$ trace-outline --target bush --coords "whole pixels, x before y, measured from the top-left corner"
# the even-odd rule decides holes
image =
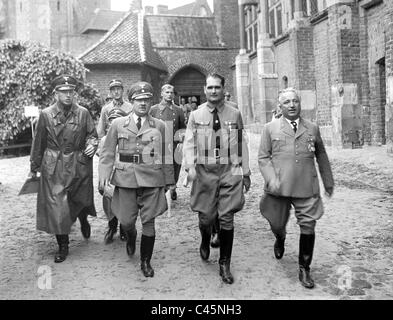
[[[44,109],[53,103],[53,91],[51,85],[52,79],[61,74],[68,74],[72,75],[78,79],[83,79],[85,74],[86,70],[82,62],[70,55],[51,49],[39,44],[19,41],[15,40],[2,40],[0,43],[0,145],[7,145],[30,127],[30,120],[24,116],[24,106],[33,105],[39,106],[40,109]],[[79,90],[78,102],[90,111],[94,119],[99,115],[103,102],[99,95],[98,91],[88,84]]]

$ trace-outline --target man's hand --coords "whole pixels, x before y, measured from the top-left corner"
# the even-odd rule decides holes
[[[101,195],[105,194],[104,193],[105,188],[109,183],[109,179],[104,179],[100,178],[99,181],[98,190]]]
[[[31,171],[28,176],[28,177],[33,179],[37,179],[37,172],[33,171]]]
[[[332,197],[333,193],[333,187],[325,189],[325,195],[330,198]]]
[[[246,193],[250,190],[251,182],[250,176],[243,176],[243,185],[245,189],[245,193]]]
[[[84,152],[84,153],[87,157],[92,158],[94,156],[96,149],[95,147],[89,144],[86,148]]]
[[[195,167],[191,167],[190,169],[189,167],[188,174],[187,178],[189,182],[195,181],[197,176],[196,170]]]

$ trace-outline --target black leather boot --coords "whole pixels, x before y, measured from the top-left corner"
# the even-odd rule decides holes
[[[276,258],[276,259],[280,259],[283,257],[285,250],[285,236],[277,234],[275,234],[276,240],[274,244],[274,254]]]
[[[59,250],[56,254],[54,260],[55,263],[60,263],[66,260],[66,258],[69,252],[69,246],[68,248],[69,242],[69,236],[67,235],[56,235],[57,242],[59,246]]]
[[[135,227],[134,228],[126,232],[127,241],[126,246],[127,253],[130,257],[134,255],[136,247],[136,243],[137,231]]]
[[[126,241],[127,239],[126,233],[125,232],[121,224],[120,225],[120,240],[122,241]]]
[[[219,261],[220,275],[224,283],[231,284],[235,281],[230,271],[230,266],[234,234],[234,230],[225,230],[221,229],[219,232],[220,244],[220,256]]]
[[[91,227],[89,223],[87,218],[87,214],[86,214],[82,212],[78,217],[79,220],[81,225],[81,232],[82,234],[85,239],[89,239],[91,235]]]
[[[118,220],[115,216],[113,219],[108,222],[108,230],[105,235],[104,240],[105,244],[109,244],[113,242],[113,238],[117,231],[118,221]]]
[[[315,234],[311,235],[305,234],[301,234],[299,244],[299,279],[302,285],[306,288],[310,289],[314,287],[314,281],[311,276],[310,271],[310,266],[312,261],[314,245],[315,241]]]
[[[154,247],[155,240],[155,236],[151,237],[148,237],[144,235],[142,235],[141,240],[140,252],[141,258],[141,269],[145,277],[154,277],[154,270],[151,266],[150,263]]]
[[[212,240],[211,238],[210,246],[213,248],[218,248],[220,245],[219,236],[219,232],[220,226],[218,218],[217,218],[212,228]]]
[[[210,253],[210,248],[211,230],[211,226],[201,225],[199,225],[201,236],[200,255],[203,261],[204,259],[204,261],[208,260]]]

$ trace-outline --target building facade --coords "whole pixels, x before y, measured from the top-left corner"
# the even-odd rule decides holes
[[[303,116],[318,123],[321,127],[323,137],[327,144],[339,147],[354,147],[365,144],[388,144],[388,151],[393,152],[393,119],[392,115],[393,91],[393,56],[392,45],[393,1],[381,0],[261,0],[253,1],[239,0],[239,12],[241,47],[240,52],[236,59],[237,92],[239,103],[248,122],[267,123],[271,118],[271,111],[276,105],[279,90],[288,87],[294,87],[300,91],[302,100]]]

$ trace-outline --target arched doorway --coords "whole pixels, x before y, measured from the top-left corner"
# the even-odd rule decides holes
[[[198,106],[206,101],[204,93],[205,79],[205,75],[201,72],[195,68],[191,67],[187,67],[178,71],[169,83],[175,87],[176,99],[175,103],[179,104],[181,98],[185,98],[187,102],[188,97],[196,97]]]

